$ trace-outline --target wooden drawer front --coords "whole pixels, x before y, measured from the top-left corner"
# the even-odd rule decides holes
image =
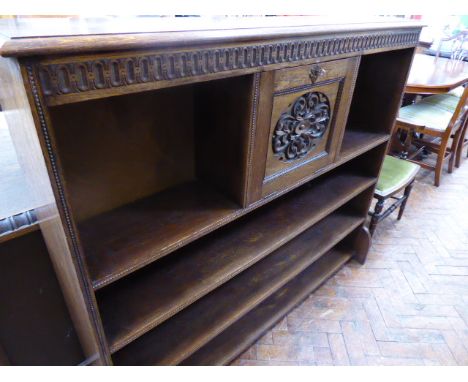
[[[351,59],[347,59],[324,62],[310,65],[306,65],[278,70],[275,73],[274,92],[289,91],[297,87],[306,89],[311,86],[313,81],[316,83],[320,83],[332,80],[332,81],[346,76],[350,63],[356,60],[353,58]]]
[[[265,170],[262,189],[262,197],[291,185],[310,175],[333,162],[341,144],[353,88],[354,80],[357,70],[359,57],[279,70],[274,73],[273,100],[269,130]]]

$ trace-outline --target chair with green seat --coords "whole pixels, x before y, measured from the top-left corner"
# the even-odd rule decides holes
[[[380,176],[374,192],[374,197],[378,199],[373,212],[369,212],[371,218],[369,230],[372,236],[378,223],[389,215],[399,207],[398,220],[402,217],[408,199],[410,195],[415,177],[420,168],[417,164],[387,155],[384,160]],[[383,212],[385,202],[388,198],[392,198],[396,201]],[[394,196],[398,193],[404,189],[402,196]]]
[[[414,146],[417,150],[409,154],[406,159],[435,172],[435,185],[439,187],[443,165],[448,161],[448,172],[452,173],[457,155],[462,148],[459,143],[466,130],[464,128],[468,113],[467,101],[468,97],[468,86],[465,89],[461,88],[454,92],[429,96],[416,103],[401,108],[395,126],[396,130],[404,130],[408,133],[405,143],[405,152],[410,153],[410,146]],[[417,159],[423,150],[437,154],[436,166],[431,165],[422,160]],[[449,148],[450,138],[452,141]]]

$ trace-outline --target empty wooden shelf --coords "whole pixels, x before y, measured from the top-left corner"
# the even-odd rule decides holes
[[[199,182],[190,182],[162,192],[153,196],[128,204],[85,221],[80,227],[81,235],[93,284],[97,288],[109,283],[155,260],[221,225],[235,214],[239,208],[233,203],[214,190]]]
[[[145,271],[131,277],[121,283],[103,290],[97,295],[105,329],[111,345],[111,349],[118,349],[127,343],[171,316],[264,257],[364,190],[372,186],[375,180],[368,177],[336,174],[338,176],[325,179],[321,182],[299,190],[256,211],[240,221],[214,233],[209,237],[183,249]],[[286,222],[282,219],[286,213],[294,215],[296,219]],[[145,300],[146,304],[141,304],[141,299]],[[341,228],[347,230],[347,224]]]
[[[265,331],[269,329],[289,311],[303,300],[324,282],[354,255],[352,253],[338,248],[334,248],[320,259],[307,268],[295,278],[277,291],[234,324],[181,363],[185,365],[224,365],[231,361],[245,349],[254,343]]]
[[[376,132],[372,132],[355,129],[348,129],[345,133],[343,139],[340,153],[339,154],[339,158],[342,160],[352,158],[361,154],[381,144],[386,142],[389,138],[391,134]]]
[[[371,241],[364,224],[421,27],[412,21],[379,20],[367,23],[339,24],[312,17],[267,17],[214,21],[203,19],[137,18],[134,24],[91,25],[90,20],[79,20],[80,34],[74,34],[76,19],[50,21],[50,33],[39,36],[27,21],[11,27],[8,20],[0,20],[1,33],[12,36],[1,46],[0,73],[4,86],[2,109],[16,111],[6,114],[26,173],[40,201],[36,213],[88,363],[102,365],[227,364],[351,258],[364,262]],[[88,22],[93,34],[82,31]],[[69,30],[54,27],[69,23]]]
[[[155,329],[118,352],[115,357],[118,364],[175,364],[179,363],[236,320],[241,317],[271,294],[280,288],[321,256],[342,238],[363,222],[363,218],[336,214],[332,214],[323,221],[289,242],[227,283],[218,288],[210,294],[184,310]]]

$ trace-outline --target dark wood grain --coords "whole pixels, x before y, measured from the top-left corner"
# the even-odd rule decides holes
[[[202,182],[190,182],[175,187],[139,201],[98,216],[82,223],[80,229],[87,257],[88,265],[94,286],[99,287],[115,280],[151,262],[223,224],[226,219],[235,214],[239,207],[234,203]]]
[[[258,75],[249,75],[229,79],[207,82],[197,87],[194,97],[195,121],[197,128],[195,134],[195,163],[197,177],[213,185],[243,207],[247,205],[247,185],[252,153],[251,136],[255,130],[254,115],[256,104]]]
[[[153,196],[98,216],[83,223],[80,228],[83,242],[86,249],[88,264],[95,288],[99,288],[122,277],[180,247],[246,213],[246,212],[202,182],[191,182],[160,193]],[[363,182],[354,184],[372,184],[376,179],[349,175],[340,177],[318,185],[323,191],[331,189],[336,193],[340,192],[339,187],[345,187],[344,179],[350,182],[354,179]]]
[[[33,195],[35,210],[40,226],[41,233],[44,237],[69,310],[85,356],[93,360],[94,364],[110,364],[110,358],[90,282],[86,267],[84,263],[74,221],[67,204],[67,199],[63,190],[61,169],[55,153],[56,148],[54,139],[50,134],[50,117],[37,86],[37,82],[31,72],[14,59],[0,58],[0,75],[2,86],[1,107],[4,111],[11,128],[10,131],[21,166]]]
[[[53,131],[60,148],[59,153],[71,204],[77,220],[81,221],[182,183],[199,178],[212,185],[242,206],[246,205],[248,170],[251,165],[251,136],[256,127],[253,118],[256,93],[256,75],[233,78],[127,96],[116,97],[54,107],[51,111],[52,121],[58,127]]]
[[[148,269],[102,290],[97,296],[107,335],[112,351],[115,351],[160,323],[261,259],[293,238],[373,184],[372,178],[343,176],[338,176],[310,186],[306,186],[266,206],[225,228],[217,231],[204,239],[171,255],[164,261],[158,262]],[[284,219],[289,215],[293,219]]]
[[[117,28],[88,30],[82,34],[37,32],[34,37],[24,30],[1,46],[1,54],[13,57],[1,60],[1,72],[13,73],[17,107],[23,111],[30,142],[23,148],[25,157],[36,158],[29,175],[47,195],[39,220],[88,363],[111,364],[179,364],[270,296],[346,237],[344,250],[364,260],[369,242],[355,233],[362,228],[379,172],[421,26],[412,22],[348,23],[317,22],[315,18],[287,18],[238,20],[231,25],[206,23],[201,19],[163,27],[150,18],[137,29],[123,24]],[[303,94],[314,91],[326,93],[331,123],[322,144],[316,146],[318,157],[324,152],[325,160],[306,155],[303,162],[278,166],[272,157],[272,132],[279,116]],[[343,262],[326,258],[318,281]],[[308,108],[307,121],[315,123]]]
[[[249,179],[247,195],[247,204],[254,202],[262,198],[262,192],[263,180],[265,176],[267,155],[271,149],[269,137],[269,128],[271,124],[271,119],[273,104],[273,98],[275,75],[275,71],[265,71],[259,76],[258,85],[258,96],[253,105],[255,112],[253,116],[255,125],[255,130],[253,135],[251,144],[255,149],[251,157],[251,165],[249,169]]]
[[[86,357],[82,350],[76,331],[73,326],[65,301],[45,244],[41,232],[38,230],[22,236],[13,238],[0,244],[0,365],[2,365],[2,346],[9,364],[16,366],[39,366],[43,365],[56,366],[76,365],[82,362]]]
[[[348,128],[345,132],[343,139],[339,156],[340,159],[348,158],[359,155],[379,145],[388,141],[390,137],[390,134],[382,133],[381,132],[367,131],[354,128]]]
[[[6,353],[3,348],[1,344],[0,345],[0,366],[9,366],[10,364],[10,362]]]
[[[364,264],[371,245],[371,235],[368,228],[362,225],[357,231],[356,237],[355,248],[356,248],[355,252],[354,257],[359,263]]]
[[[296,174],[298,168],[304,166],[310,172],[325,166],[333,161],[340,135],[337,130],[344,128],[344,124],[336,125],[336,117],[341,106],[347,108],[346,101],[340,100],[344,81],[336,78],[333,83],[297,91],[287,94],[274,97],[271,124],[269,128],[269,149],[267,155],[267,159],[264,182],[270,182],[274,179],[285,175]],[[302,104],[308,104],[310,99],[317,99],[317,104],[304,112],[308,115],[321,106],[327,108],[327,120],[321,136],[309,141],[313,143],[301,154],[299,146],[302,138],[307,134],[298,135],[296,129],[290,130],[289,124],[293,121],[297,123],[303,121],[303,117],[296,118],[292,110]],[[311,125],[310,120],[306,120],[304,126]],[[286,152],[290,152],[291,158],[285,157]],[[277,150],[277,146],[282,146],[282,150]],[[279,137],[276,132],[282,133]],[[319,97],[323,100],[320,104]]]
[[[274,136],[274,132],[282,116],[289,113],[291,106],[306,94],[312,92],[321,94],[328,99],[329,107],[329,121],[321,139],[313,139],[313,146],[304,156],[287,161],[281,160],[270,147],[267,151],[267,156],[262,189],[262,195],[266,196],[276,192],[286,185],[309,175],[335,161],[336,155],[340,145],[352,96],[360,58],[351,58],[349,59],[328,61],[318,64],[323,73],[313,84],[309,75],[313,67],[306,65],[294,68],[275,71],[273,105],[271,113],[270,125],[259,125],[257,129],[267,129],[268,142],[271,147]],[[296,130],[292,130],[292,136],[296,136]],[[259,113],[265,113],[261,109]]]
[[[365,129],[366,131],[379,132],[390,134],[392,130],[398,110],[401,104],[401,100],[404,87],[409,71],[410,66],[415,49],[403,49],[395,51],[380,53],[362,57],[358,73],[354,94],[349,113],[346,129],[358,128],[360,130]]]
[[[99,42],[111,43],[115,37],[122,48],[127,40],[134,41],[143,35],[97,36],[85,36],[81,46],[77,45],[66,55],[53,58],[49,57],[41,58],[37,56],[38,60],[24,60],[26,65],[30,65],[48,106],[72,103],[181,85],[260,72],[266,69],[273,70],[305,64],[314,64],[329,59],[357,57],[363,54],[370,54],[404,48],[415,48],[419,34],[419,29],[415,27],[382,31],[370,31],[357,34],[297,35],[286,41],[279,36],[264,40],[261,36],[243,41],[240,34],[236,43],[219,40],[200,42],[200,34],[195,38],[199,41],[186,47],[185,42],[193,38],[189,30],[184,33],[184,42],[176,37],[177,33],[171,33],[172,46],[161,46],[164,36],[159,34],[159,39],[146,35],[148,41],[136,50],[124,49],[101,53],[107,49],[98,49]],[[77,44],[82,36],[57,37],[60,47],[68,43]],[[82,51],[88,55],[81,55],[82,50],[91,43],[93,48]],[[222,30],[220,35],[233,33],[228,30]],[[249,33],[249,29],[243,29],[241,33]],[[282,31],[277,27],[274,32]],[[255,28],[257,32],[262,28]]]
[[[331,215],[274,252],[210,294],[192,305],[120,351],[114,354],[114,360],[116,364],[130,365],[160,365],[177,364],[189,356],[223,330],[288,282],[320,257],[342,239],[357,225],[362,223],[365,218],[338,214]]]
[[[195,147],[194,143],[196,128],[193,117],[194,109],[194,86],[186,86],[128,96],[117,97],[61,106],[50,109],[53,131],[58,147],[58,156],[66,183],[69,203],[77,221],[79,222],[185,182],[195,179]]]
[[[351,252],[340,249],[333,249],[306,269],[294,279],[288,283],[242,318],[180,364],[185,365],[204,365],[208,366],[219,365],[226,365],[256,341],[265,332],[329,278],[351,258]]]
[[[390,20],[382,18],[351,23],[330,18],[310,17],[240,18],[229,18],[215,20],[204,18],[191,18],[183,20],[165,19],[155,17],[148,19],[131,19],[107,21],[103,20],[98,24],[92,21],[76,19],[64,27],[63,20],[52,19],[46,28],[38,28],[39,20],[24,21],[23,25],[3,20],[0,26],[2,34],[12,37],[2,45],[0,54],[4,56],[48,55],[150,48],[188,47],[204,44],[243,42],[255,40],[283,39],[306,35],[313,36],[325,33],[336,34],[342,33],[357,34],[368,31],[376,33],[396,29],[404,30],[421,29],[422,23],[412,21]],[[83,21],[89,29],[83,33]],[[76,35],[76,29],[80,29],[80,34]]]

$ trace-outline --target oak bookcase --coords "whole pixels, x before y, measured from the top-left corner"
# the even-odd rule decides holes
[[[43,203],[35,210],[89,365],[226,365],[351,258],[364,262],[371,241],[364,224],[422,25],[409,22],[382,20],[365,23],[336,24],[316,18],[276,18],[229,19],[229,25],[189,20],[166,25],[167,20],[145,17],[137,29],[116,30],[103,22],[86,33],[52,32],[35,35],[28,25],[21,26],[1,47],[1,76],[6,89],[2,107],[18,111],[11,116],[16,144],[24,153],[23,165]]]

